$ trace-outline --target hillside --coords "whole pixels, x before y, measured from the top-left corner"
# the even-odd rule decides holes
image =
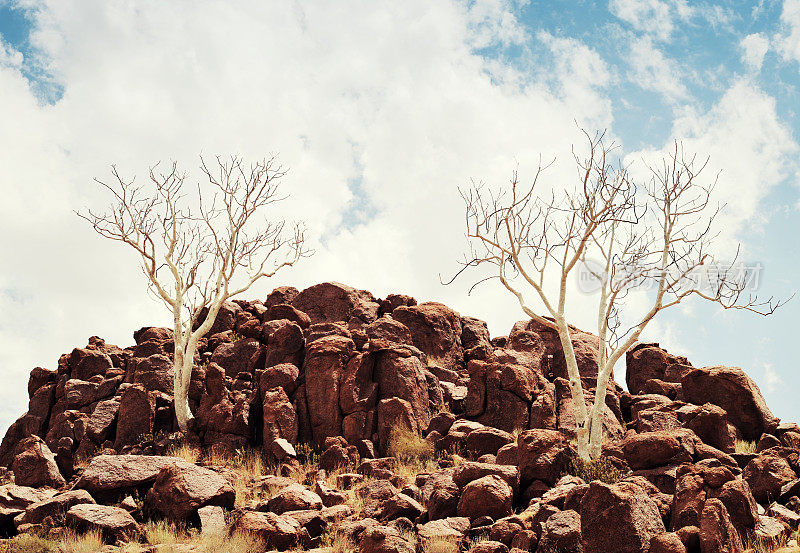
[[[626,391],[611,379],[606,400],[604,458],[588,466],[578,461],[573,447],[574,421],[563,353],[556,333],[529,320],[516,323],[508,335],[491,338],[484,321],[457,313],[445,305],[394,294],[383,299],[338,283],[323,283],[301,291],[278,287],[265,300],[228,302],[199,348],[189,390],[194,425],[186,437],[178,433],[172,406],[171,329],[146,327],[134,332],[135,345],[123,349],[92,336],[86,346],[61,356],[56,369],[33,368],[28,384],[29,408],[9,429],[1,444],[0,532],[11,552],[32,545],[68,548],[92,539],[105,551],[166,551],[157,543],[185,542],[173,551],[315,550],[324,552],[623,553],[739,552],[752,545],[769,552],[792,540],[800,524],[800,426],[775,419],[754,382],[739,367],[698,367],[654,344],[637,344],[626,355]],[[573,343],[590,401],[597,377],[597,337],[574,328]]]

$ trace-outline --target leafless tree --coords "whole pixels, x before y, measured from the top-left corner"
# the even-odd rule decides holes
[[[303,224],[288,228],[285,219],[269,220],[259,226],[256,216],[269,206],[284,199],[279,193],[279,184],[286,173],[273,156],[247,165],[238,155],[226,159],[219,157],[210,167],[201,156],[200,167],[206,182],[195,187],[187,186],[188,175],[180,170],[175,161],[163,172],[158,164],[151,166],[146,184],[136,184],[135,179],[125,180],[112,165],[113,181],[94,180],[112,193],[112,202],[108,211],[99,214],[91,210],[76,213],[89,222],[97,233],[106,238],[127,244],[139,254],[141,269],[147,278],[149,290],[173,313],[174,333],[174,402],[176,418],[181,431],[186,432],[192,416],[187,399],[195,353],[200,339],[209,332],[224,301],[247,290],[260,278],[273,276],[278,270],[292,265],[307,254]]]
[[[578,171],[577,185],[540,197],[538,184],[544,171],[550,166],[540,163],[531,185],[521,186],[515,171],[509,188],[494,193],[478,182],[461,192],[466,205],[466,224],[470,250],[459,273],[470,267],[490,265],[490,274],[515,296],[527,316],[557,331],[565,356],[575,414],[579,456],[587,461],[601,456],[602,418],[608,381],[615,363],[636,342],[644,329],[659,313],[693,296],[714,302],[726,309],[742,309],[765,315],[773,313],[783,302],[772,299],[762,301],[748,293],[748,278],[736,261],[721,264],[710,251],[716,236],[712,226],[721,208],[712,206],[711,194],[716,178],[708,185],[701,184],[700,177],[708,163],[687,155],[678,141],[657,166],[649,166],[650,180],[643,186],[637,186],[627,167],[611,162],[615,146],[605,142],[604,133],[589,134],[584,131],[589,147],[584,157],[573,152]],[[588,409],[565,313],[572,273],[589,280],[597,293],[598,375],[593,405]],[[626,297],[635,289],[649,289],[648,309],[642,314],[623,313]],[[548,316],[538,315],[529,304],[528,294],[543,304]],[[627,329],[622,326],[623,320],[633,323]]]

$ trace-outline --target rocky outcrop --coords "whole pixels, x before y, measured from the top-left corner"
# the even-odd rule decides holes
[[[626,353],[628,392],[610,380],[603,412],[603,459],[587,466],[576,458],[574,411],[560,338],[549,323],[532,321],[517,322],[507,336],[491,337],[486,323],[439,304],[392,293],[383,299],[343,284],[324,283],[305,289],[278,287],[262,301],[237,300],[224,304],[209,334],[199,344],[189,388],[189,401],[194,417],[188,434],[178,434],[172,403],[172,330],[147,326],[133,333],[135,344],[122,350],[96,337],[59,359],[56,371],[35,367],[28,382],[29,410],[12,425],[0,446],[0,463],[10,470],[0,486],[0,538],[21,532],[58,533],[66,528],[99,530],[108,543],[136,538],[148,517],[165,518],[223,540],[226,532],[254,534],[269,549],[318,548],[325,534],[334,535],[359,553],[425,550],[429,543],[445,541],[464,550],[495,552],[673,553],[741,551],[739,536],[784,537],[800,525],[800,426],[775,420],[754,382],[739,368],[696,366],[654,344],[637,344]],[[598,338],[570,326],[588,407],[596,395]],[[196,464],[168,454],[181,448],[203,454]],[[736,452],[742,439],[757,442],[752,453]],[[246,465],[260,451],[264,469]]]

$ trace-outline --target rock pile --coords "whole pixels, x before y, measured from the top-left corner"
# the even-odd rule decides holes
[[[628,392],[612,380],[608,386],[603,423],[607,437],[602,463],[588,468],[575,460],[573,416],[564,356],[557,335],[533,321],[516,323],[508,336],[491,338],[485,323],[434,302],[420,303],[402,294],[383,299],[338,283],[323,283],[300,291],[290,287],[277,288],[263,301],[226,302],[198,351],[189,392],[194,421],[188,436],[178,434],[172,404],[172,330],[147,326],[134,333],[135,345],[122,349],[93,336],[86,345],[60,357],[57,370],[32,369],[28,385],[29,409],[10,428],[0,446],[0,464],[8,469],[0,490],[0,535],[7,538],[22,532],[98,529],[109,544],[141,539],[146,518],[161,518],[198,527],[205,533],[247,532],[261,539],[265,549],[314,548],[336,538],[362,553],[429,551],[436,542],[474,552],[701,553],[739,552],[747,540],[784,538],[800,526],[800,426],[781,422],[771,414],[755,383],[740,368],[695,366],[653,344],[637,344],[626,355]],[[597,385],[597,337],[573,328],[573,344],[589,402]],[[214,460],[233,459],[245,450],[258,451],[275,475],[253,475],[246,481]],[[432,453],[411,472],[394,428],[404,428]],[[172,455],[181,445],[206,452],[202,465]],[[315,470],[302,470],[313,458]]]

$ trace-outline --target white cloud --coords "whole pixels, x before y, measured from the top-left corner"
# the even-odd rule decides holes
[[[770,46],[769,40],[763,33],[755,33],[748,35],[741,40],[739,46],[742,53],[742,62],[752,71],[760,71],[765,56]]]
[[[644,89],[655,92],[663,96],[666,101],[673,104],[689,98],[689,92],[684,83],[686,79],[686,74],[674,60],[666,56],[659,48],[655,47],[650,37],[641,37],[632,40],[629,57],[631,68],[629,80]]]
[[[782,378],[771,363],[763,363],[764,373],[764,381],[766,385],[766,392],[771,394],[777,392],[784,383]]]
[[[467,6],[459,2],[327,2],[289,3],[193,1],[148,4],[146,9],[103,1],[51,0],[36,7],[37,28],[31,41],[43,51],[43,62],[65,90],[55,106],[41,105],[16,67],[0,66],[0,147],[4,160],[0,184],[5,209],[0,221],[0,259],[14,261],[0,266],[0,362],[7,384],[1,392],[0,427],[24,411],[26,374],[35,365],[54,367],[59,354],[84,343],[94,333],[122,346],[132,344],[132,331],[145,324],[168,324],[167,312],[148,298],[133,255],[117,244],[102,240],[71,212],[86,205],[103,206],[107,200],[90,178],[107,175],[113,161],[125,175],[140,174],[154,160],[175,158],[193,170],[197,153],[238,152],[250,157],[277,151],[290,172],[285,181],[292,198],[281,207],[287,217],[306,219],[318,254],[300,266],[252,290],[246,297],[264,297],[273,286],[290,283],[301,288],[323,280],[339,280],[383,295],[397,291],[446,302],[462,312],[486,318],[494,333],[505,333],[521,314],[518,306],[498,288],[487,285],[468,298],[469,277],[442,288],[438,274],[451,275],[464,248],[462,203],[456,189],[474,177],[493,183],[505,182],[519,159],[521,175],[529,174],[539,155],[562,155],[564,163],[550,171],[555,183],[573,177],[568,147],[580,138],[574,119],[592,129],[611,124],[610,103],[598,90],[609,78],[599,57],[577,41],[551,40],[557,74],[555,83],[523,76],[510,66],[500,67],[473,54],[473,47],[521,40],[511,3],[484,2]],[[378,214],[360,223],[364,203]],[[350,185],[358,179],[361,193]]]
[[[781,16],[780,20],[785,30],[785,34],[779,35],[776,39],[776,46],[785,60],[800,62],[800,0],[784,0]]]
[[[679,22],[688,21],[693,14],[693,9],[686,0],[610,0],[609,9],[615,16],[631,25],[635,30],[647,33],[660,40],[668,40]]]
[[[749,80],[739,78],[709,110],[702,111],[695,107],[685,107],[674,122],[670,141],[662,148],[630,154],[627,159],[636,164],[640,159],[659,160],[672,146],[672,139],[680,140],[688,154],[697,154],[699,161],[709,158],[709,163],[704,172],[704,177],[709,184],[719,177],[713,196],[714,201],[726,205],[717,222],[720,249],[726,255],[732,255],[738,241],[746,248],[748,243],[755,241],[754,232],[764,223],[762,202],[768,193],[798,169],[794,160],[798,147],[788,127],[783,123],[776,110],[775,100]]]
[[[3,42],[2,37],[0,37],[0,66],[3,66],[15,68],[19,68],[22,64],[23,60],[23,56],[20,52]]]

